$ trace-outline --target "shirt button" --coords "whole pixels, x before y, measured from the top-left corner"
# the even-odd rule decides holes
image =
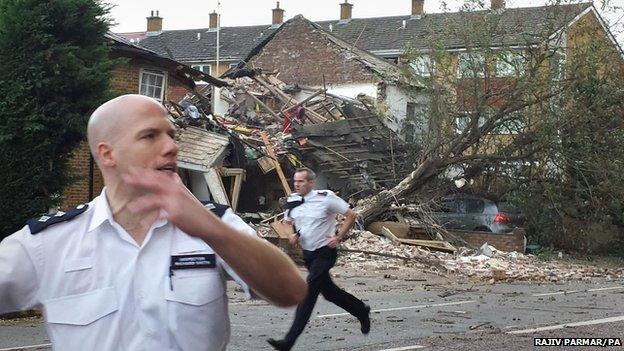
[[[144,293],[142,292],[138,292],[137,297],[139,300],[144,299],[145,297]]]

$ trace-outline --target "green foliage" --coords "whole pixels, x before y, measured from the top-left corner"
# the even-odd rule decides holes
[[[0,97],[0,160],[3,170],[0,174],[0,199],[0,233],[6,235],[23,225],[26,219],[43,212],[57,203],[64,187],[71,181],[67,165],[68,157],[73,149],[84,139],[88,115],[105,97],[113,62],[108,59],[109,48],[104,36],[109,27],[108,10],[97,0],[2,0],[0,4]]]
[[[527,22],[505,11],[489,11],[482,0],[466,0],[461,16],[449,17],[442,31],[439,27],[428,28],[427,43],[407,48],[407,59],[426,82],[429,95],[429,111],[420,135],[419,159],[431,162],[443,181],[463,178],[475,180],[474,185],[461,189],[518,203],[526,216],[530,242],[558,250],[592,253],[624,253],[624,184],[621,180],[624,173],[624,59],[597,22],[580,21],[564,35],[556,30],[573,18],[560,6],[545,7],[545,17],[539,29],[524,27]],[[459,53],[449,50],[449,43],[462,49]],[[517,46],[504,44],[511,35]],[[423,93],[419,90],[405,90],[415,96]],[[571,1],[563,0],[554,4],[567,4]]]
[[[540,134],[542,143],[550,145],[541,161],[549,166],[533,175],[530,180],[511,195],[520,201],[529,221],[529,230],[534,241],[544,245],[551,245],[571,251],[586,253],[622,254],[624,250],[624,184],[621,179],[624,172],[624,133],[622,116],[624,112],[624,80],[619,72],[623,67],[618,65],[619,58],[607,47],[593,43],[578,50],[570,58],[568,65],[569,76],[555,115],[555,119],[544,125]],[[617,63],[612,66],[609,61]]]

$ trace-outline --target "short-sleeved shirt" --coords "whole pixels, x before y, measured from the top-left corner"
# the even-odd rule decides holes
[[[47,331],[55,350],[225,350],[230,332],[225,280],[228,276],[240,283],[249,297],[249,288],[233,271],[204,241],[190,236],[166,220],[160,220],[153,224],[142,245],[138,245],[126,231],[113,219],[104,191],[89,204],[86,211],[69,221],[55,224],[32,236],[28,226],[0,242],[0,313],[33,308],[42,308],[45,317]],[[199,268],[171,270],[171,256],[208,255],[214,264]],[[253,230],[229,209],[221,217],[228,225],[250,235],[256,235]]]
[[[329,237],[335,234],[336,218],[336,214],[345,214],[349,208],[349,204],[329,190],[312,190],[303,197],[295,193],[288,197],[287,202],[292,203],[303,201],[304,202],[285,212],[285,220],[293,222],[295,229],[300,236],[300,244],[303,250],[313,251],[327,245]]]

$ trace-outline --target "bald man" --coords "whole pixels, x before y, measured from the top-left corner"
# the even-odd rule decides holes
[[[101,194],[92,201],[65,212],[30,220],[24,228],[0,242],[0,313],[40,307],[45,315],[47,331],[54,348],[60,350],[225,350],[229,337],[229,323],[225,279],[229,277],[237,281],[249,296],[258,295],[279,306],[294,306],[306,296],[306,285],[291,260],[275,247],[257,238],[252,230],[226,206],[215,204],[202,205],[180,181],[176,165],[178,148],[174,140],[174,127],[167,118],[167,111],[155,100],[139,95],[123,95],[102,105],[91,116],[88,126],[89,147],[103,175],[105,186]]]

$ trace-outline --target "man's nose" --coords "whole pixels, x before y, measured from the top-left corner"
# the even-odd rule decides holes
[[[169,137],[168,136],[166,143],[164,151],[165,156],[177,156],[178,150],[178,145],[173,138]]]

